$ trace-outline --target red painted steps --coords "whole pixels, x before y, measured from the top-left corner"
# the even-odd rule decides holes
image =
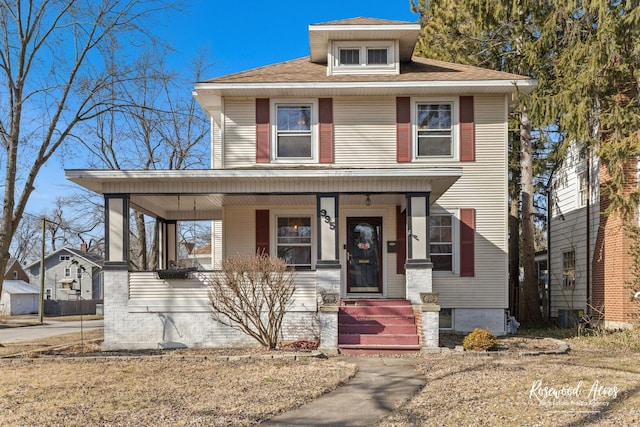
[[[365,299],[361,300],[342,300],[338,313],[338,347],[340,352],[346,354],[389,354],[414,353],[420,350],[420,341],[417,331],[413,309],[409,301],[397,299]]]

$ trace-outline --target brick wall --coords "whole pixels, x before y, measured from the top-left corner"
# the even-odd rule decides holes
[[[609,197],[601,191],[600,198],[600,220],[592,262],[592,305],[597,309],[604,308],[604,322],[609,323],[632,322],[635,307],[630,298],[630,291],[627,287],[631,279],[632,258],[629,254],[631,240],[625,233],[625,223],[617,213],[607,213],[610,203]],[[624,167],[629,189],[634,187],[636,182],[636,166],[635,162]],[[600,189],[608,182],[610,178],[605,167],[601,165],[599,173]]]

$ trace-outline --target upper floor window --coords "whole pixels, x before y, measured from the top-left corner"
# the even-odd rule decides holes
[[[578,190],[577,207],[582,207],[586,206],[587,200],[587,175],[585,171],[578,174],[577,178],[578,182]]]
[[[289,160],[294,162],[315,160],[317,151],[316,144],[317,105],[316,101],[304,102],[285,102],[275,101],[273,105],[274,113],[276,120],[273,129],[273,145],[272,149],[274,160],[279,161],[285,161]]]
[[[397,41],[336,41],[332,43],[333,48],[330,52],[330,59],[328,63],[328,75],[337,74],[399,74],[399,61],[397,55]]]
[[[416,119],[416,136],[415,153],[417,158],[442,157],[453,157],[454,153],[453,104],[441,102],[436,103],[426,102],[418,102],[415,109]]]
[[[59,257],[59,261],[66,261],[70,260],[70,255],[60,255]]]
[[[70,277],[71,275],[71,271],[70,267],[65,267],[64,270],[64,276],[66,277]]]

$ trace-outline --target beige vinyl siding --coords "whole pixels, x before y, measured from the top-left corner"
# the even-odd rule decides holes
[[[129,290],[128,311],[133,312],[141,312],[162,311],[171,312],[190,311],[188,312],[210,311],[208,296],[207,283],[211,282],[211,276],[219,273],[213,272],[196,272],[191,279],[171,280],[159,279],[154,272],[132,272],[129,276]],[[293,298],[292,311],[316,311],[315,278],[315,272],[296,272],[296,290]]]
[[[251,98],[250,99],[226,98],[224,101],[225,115],[224,120],[224,141],[223,145],[224,153],[224,167],[229,168],[253,166],[256,162],[256,152],[255,99]]]
[[[224,207],[223,218],[224,229],[223,238],[223,259],[239,255],[254,255],[256,250],[255,235],[255,209],[243,207]]]
[[[394,97],[345,97],[343,98],[334,98],[334,127],[335,165],[342,167],[396,167],[396,106]]]
[[[474,208],[476,213],[475,236],[475,276],[467,278],[444,272],[433,272],[433,292],[438,292],[440,297],[439,303],[443,307],[470,308],[506,308],[508,304],[507,293],[508,264],[507,249],[507,188],[506,167],[507,152],[506,101],[504,96],[474,96],[476,151],[476,161],[458,163],[464,168],[463,175],[437,202],[443,209]]]

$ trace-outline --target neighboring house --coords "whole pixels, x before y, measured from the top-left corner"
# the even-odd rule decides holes
[[[631,239],[626,235],[625,224],[615,213],[606,215],[609,204],[607,197],[599,189],[609,179],[597,156],[591,155],[588,160],[583,144],[571,143],[561,165],[554,171],[549,182],[548,205],[550,209],[549,232],[549,284],[550,288],[549,307],[550,317],[557,318],[560,325],[569,326],[585,314],[591,319],[601,322],[608,328],[629,327],[637,318],[637,307],[632,300],[632,291],[628,287],[632,277],[632,259],[629,253]],[[640,168],[637,164],[632,164],[626,172],[632,183],[636,181]]]
[[[106,226],[105,297],[105,348],[193,345],[221,347],[253,344],[250,339],[211,320],[206,287],[207,277],[217,272],[199,272],[183,280],[163,279],[164,273],[129,271],[128,248],[129,211],[133,207],[157,218],[160,242],[159,267],[167,270],[178,254],[177,222],[188,220],[210,220],[222,231],[212,240],[221,247],[222,258],[261,251],[282,258],[296,268],[296,292],[283,326],[283,340],[318,337],[322,348],[343,350],[354,341],[366,341],[357,333],[347,333],[343,320],[354,310],[368,304],[406,305],[417,323],[420,336],[408,348],[438,346],[439,328],[467,331],[479,326],[504,335],[508,302],[507,277],[507,121],[514,91],[531,92],[537,83],[527,77],[411,56],[420,31],[419,24],[363,18],[309,25],[310,56],[197,83],[193,94],[211,119],[212,170],[164,170],[144,171],[66,170],[67,179],[105,196]],[[383,309],[365,307],[370,313]]]
[[[20,280],[29,283],[29,278],[27,274],[22,267],[19,261],[15,258],[10,258],[5,269],[4,280]]]
[[[102,269],[103,259],[85,251],[65,247],[45,256],[45,298],[55,300],[77,300],[79,296],[85,300],[101,300],[103,292],[102,275]],[[40,284],[40,260],[25,267],[32,283]]]
[[[4,280],[2,294],[0,297],[0,315],[20,315],[37,313],[39,308],[39,297],[40,291],[38,287],[22,280]]]

